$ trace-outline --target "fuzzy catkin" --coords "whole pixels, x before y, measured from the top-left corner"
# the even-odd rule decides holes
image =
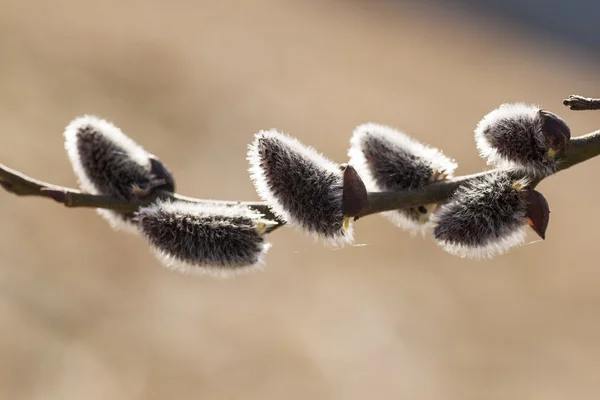
[[[532,105],[520,103],[502,105],[488,114],[479,122],[475,131],[476,144],[480,154],[486,160],[488,164],[504,168],[521,169],[534,176],[543,176],[551,174],[557,170],[558,162],[555,155],[564,149],[570,137],[570,131],[565,122],[556,115]]]
[[[349,152],[350,164],[354,166],[362,178],[368,190],[373,191],[397,191],[410,190],[422,188],[438,180],[451,177],[457,166],[455,161],[447,157],[438,149],[424,145],[402,132],[388,126],[372,123],[367,123],[357,126],[353,133]],[[431,214],[435,209],[437,205],[423,205],[418,207],[382,213],[392,222],[410,232],[414,233],[423,230]]]
[[[67,127],[64,133],[65,141],[65,147],[82,191],[93,194],[106,195],[129,201],[135,198],[135,190],[151,190],[160,189],[173,192],[175,188],[174,180],[169,170],[154,156],[146,151],[110,122],[93,116],[86,115],[75,119]],[[98,210],[99,214],[105,218],[115,229],[135,230],[135,226],[132,221],[133,214],[106,210]],[[164,180],[163,184],[157,184],[157,180]]]
[[[168,267],[186,273],[194,273],[226,276],[243,272],[260,267],[263,262],[263,258],[270,245],[265,240],[261,233],[272,221],[262,219],[261,215],[242,206],[226,206],[213,204],[159,201],[151,206],[140,210],[136,215],[141,232],[162,262]]]
[[[249,170],[259,196],[266,201],[275,213],[290,224],[300,228],[332,244],[342,245],[343,243],[352,241],[352,226],[344,227],[343,202],[343,176],[340,166],[327,159],[312,148],[303,145],[298,140],[274,130],[258,132],[249,147],[248,158],[250,165]]]
[[[436,213],[434,219],[435,226],[432,233],[435,240],[448,252],[462,257],[477,258],[491,257],[495,255],[504,253],[512,247],[517,246],[523,243],[527,224],[527,205],[525,198],[527,182],[522,180],[516,181],[504,172],[498,172],[478,179],[460,187],[449,203],[441,207]]]

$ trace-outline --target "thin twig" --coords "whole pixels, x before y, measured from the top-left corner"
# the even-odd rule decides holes
[[[582,96],[576,95],[570,95],[567,99],[563,100],[563,104],[568,107],[572,110],[600,110],[600,99],[587,98]]]

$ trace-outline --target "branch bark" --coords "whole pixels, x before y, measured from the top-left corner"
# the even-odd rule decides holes
[[[226,205],[244,205],[261,213],[267,218],[280,223],[270,228],[269,233],[285,223],[275,216],[265,202],[248,202],[207,200],[194,198],[163,191],[158,191],[147,197],[131,201],[109,196],[89,194],[77,190],[48,183],[31,177],[0,164],[0,185],[7,191],[19,196],[34,196],[51,198],[69,208],[100,208],[123,212],[135,212],[140,208],[149,205],[158,199],[169,200],[177,200],[197,203]]]
[[[456,189],[472,180],[494,172],[494,170],[484,172],[465,176],[458,177],[434,183],[422,189],[412,191],[392,192],[377,192],[368,194],[368,205],[360,217],[391,210],[413,207],[425,204],[444,202],[450,198]],[[569,142],[569,146],[561,158],[560,157],[558,172],[566,169],[600,155],[600,130],[588,134],[573,138]],[[534,186],[544,179],[548,176],[533,182]]]
[[[586,98],[582,96],[576,95],[570,95],[567,99],[563,100],[563,104],[568,107],[572,110],[578,110],[576,111],[585,110],[600,110],[600,99]]]
[[[36,196],[50,198],[68,207],[80,207],[109,209],[122,212],[133,212],[152,203],[157,199],[176,200],[198,203],[229,205],[244,205],[261,213],[267,218],[277,221],[278,225],[272,226],[269,233],[286,223],[277,218],[265,202],[249,202],[227,201],[197,199],[163,191],[159,191],[148,197],[129,201],[113,197],[84,193],[78,190],[59,186],[35,179],[0,164],[0,185],[7,191],[19,196]],[[418,206],[423,204],[440,203],[448,200],[456,189],[474,179],[494,172],[494,169],[476,174],[457,177],[432,184],[422,189],[396,192],[368,192],[368,203],[366,209],[359,215],[355,219],[374,214],[393,210]],[[568,148],[560,159],[558,172],[566,169],[600,155],[600,130],[571,139]],[[536,186],[545,177],[534,182]],[[598,100],[598,109],[600,109],[600,100]]]

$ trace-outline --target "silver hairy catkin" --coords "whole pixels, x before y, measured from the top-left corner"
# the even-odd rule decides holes
[[[332,244],[340,245],[353,241],[352,226],[344,215],[343,197],[344,193],[344,180],[343,167],[329,160],[312,148],[302,144],[296,139],[275,130],[257,132],[253,142],[249,145],[248,158],[250,165],[249,170],[256,189],[260,197],[265,200],[277,215],[288,223]]]
[[[243,206],[227,206],[215,204],[193,203],[178,201],[159,201],[149,207],[142,208],[136,215],[140,230],[157,256],[167,267],[185,273],[214,275],[224,277],[250,271],[262,266],[263,258],[270,246],[264,239],[263,234],[266,228],[276,223],[265,219],[259,214]]]
[[[164,164],[153,155],[142,148],[113,124],[105,120],[94,116],[86,115],[75,119],[67,126],[64,133],[65,141],[65,147],[82,191],[93,194],[113,196],[125,200],[131,200],[148,196],[155,190],[163,190],[172,192],[176,189],[173,176]],[[136,227],[132,220],[133,214],[100,209],[97,212],[108,221],[113,228],[136,232]]]
[[[538,176],[545,176],[553,173],[557,170],[558,158],[566,148],[571,136],[569,127],[560,117],[536,106],[519,103],[502,105],[488,114],[479,122],[475,132],[476,144],[481,156],[486,159],[487,163],[498,167],[525,170],[529,175]]]
[[[457,166],[456,162],[446,156],[438,149],[422,144],[404,133],[388,126],[372,123],[366,123],[356,127],[351,138],[351,146],[348,152],[350,159],[350,164],[354,166],[362,178],[369,191],[397,191],[410,190],[422,188],[434,182],[451,177]],[[398,226],[412,233],[423,232],[433,211],[437,208],[437,204],[425,204],[417,207],[383,213],[388,219]]]
[[[459,188],[449,203],[441,207],[433,217],[434,227],[432,234],[434,239],[445,251],[458,256],[479,259],[505,253],[511,248],[523,244],[527,225],[531,226],[544,239],[550,211],[547,203],[542,195],[528,187],[528,181],[524,179],[516,180],[503,170],[480,178]]]

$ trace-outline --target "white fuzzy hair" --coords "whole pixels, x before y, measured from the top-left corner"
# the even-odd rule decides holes
[[[501,105],[483,117],[479,122],[474,132],[476,146],[481,157],[486,160],[487,164],[493,166],[503,169],[523,170],[528,174],[532,176],[544,176],[555,172],[551,166],[544,167],[540,165],[525,165],[513,161],[500,154],[489,142],[485,136],[485,132],[486,128],[496,125],[499,121],[513,119],[517,117],[526,118],[534,125],[538,113],[540,109],[538,105],[530,105],[523,103],[507,103]],[[546,146],[543,137],[536,135],[534,140],[538,141],[541,147]]]
[[[122,232],[130,234],[138,234],[139,230],[137,226],[129,221],[125,220],[116,212],[111,210],[105,209],[96,209],[97,214],[107,221],[110,227],[115,231]]]
[[[154,247],[151,247],[158,260],[167,268],[180,274],[191,276],[207,276],[215,278],[224,279],[234,278],[243,275],[258,271],[263,271],[265,263],[264,259],[266,254],[271,247],[271,243],[264,243],[262,246],[262,252],[255,264],[246,266],[227,269],[222,267],[206,266],[199,267],[183,262],[164,252]]]
[[[95,130],[102,133],[103,136],[125,150],[131,159],[145,168],[150,169],[151,165],[149,161],[150,154],[130,138],[123,133],[120,129],[110,122],[104,119],[91,115],[85,115],[76,118],[69,123],[64,132],[65,144],[66,150],[79,184],[80,189],[84,192],[97,195],[99,192],[97,188],[87,175],[81,161],[77,144],[79,131],[87,126],[91,126]],[[120,230],[130,233],[138,233],[136,225],[126,221],[113,211],[104,209],[97,209],[97,213],[106,220],[114,230]]]
[[[436,241],[436,243],[449,253],[464,258],[477,259],[490,259],[497,255],[502,255],[512,248],[523,245],[526,234],[527,226],[523,225],[509,234],[502,237],[491,240],[486,244],[474,247],[461,244],[453,243],[446,241]]]
[[[147,207],[141,208],[139,212],[143,212],[147,214],[156,214],[162,211],[174,214],[188,215],[192,215],[200,217],[221,216],[230,217],[244,217],[253,220],[258,228],[259,223],[268,226],[276,225],[276,222],[262,218],[262,214],[243,205],[225,205],[217,203],[201,202],[202,203],[180,201],[162,200],[157,200],[156,202]],[[264,242],[261,248],[261,252],[255,264],[234,268],[218,267],[207,265],[201,266],[192,264],[182,261],[160,249],[154,246],[154,244],[147,240],[148,244],[159,261],[167,268],[181,274],[193,276],[209,276],[222,279],[235,277],[256,271],[262,271],[265,263],[264,259],[267,252],[271,247],[271,243]]]
[[[64,132],[65,142],[65,148],[79,182],[81,189],[86,192],[92,194],[99,194],[98,190],[94,184],[87,176],[81,161],[77,146],[77,135],[79,131],[87,126],[93,127],[96,131],[101,132],[103,136],[125,150],[128,154],[130,158],[145,168],[150,168],[149,155],[143,148],[126,135],[117,127],[109,121],[90,115],[85,115],[76,118],[67,126]]]
[[[371,171],[363,151],[363,144],[368,136],[375,136],[387,142],[393,146],[407,153],[412,154],[424,161],[428,162],[433,170],[443,170],[450,178],[457,167],[457,163],[452,159],[446,156],[437,148],[423,144],[401,131],[385,125],[370,122],[359,125],[354,129],[350,142],[351,145],[348,152],[350,159],[349,163],[355,168],[365,184],[368,191],[384,191],[378,185]],[[380,213],[395,225],[415,236],[418,232],[423,236],[432,225],[426,221],[418,222],[397,211],[389,211]],[[435,209],[434,205],[425,205],[430,216]]]
[[[527,226],[523,225],[510,232],[506,233],[502,236],[489,239],[486,244],[473,246],[457,243],[445,240],[434,239],[436,243],[449,253],[464,258],[477,259],[490,259],[497,255],[502,255],[509,251],[511,248],[523,245],[526,234]],[[504,172],[496,172],[484,177],[479,185],[472,187],[465,185],[460,188],[453,198],[453,202],[459,202],[466,198],[470,197],[470,193],[477,192],[480,190],[481,186],[493,181]],[[531,178],[525,177],[512,182],[512,187],[519,192],[525,190],[531,185]],[[430,221],[433,226],[438,224],[440,214],[433,214]],[[444,213],[444,206],[442,206],[441,213]]]
[[[236,217],[243,217],[251,219],[258,222],[266,223],[272,225],[276,224],[274,221],[262,219],[263,215],[259,212],[241,204],[233,204],[229,205],[216,201],[204,200],[200,202],[192,202],[177,200],[168,200],[159,199],[150,205],[139,210],[149,213],[155,213],[162,211],[173,214],[191,215],[204,217],[213,216]]]
[[[435,204],[428,204],[423,206],[427,209],[427,214],[424,214],[428,219],[416,221],[407,217],[403,214],[397,211],[386,211],[381,213],[381,215],[387,218],[391,223],[409,233],[413,237],[419,234],[423,237],[425,237],[426,233],[430,230],[433,225],[429,219],[438,206]]]
[[[310,161],[323,170],[338,175],[342,175],[339,165],[327,158],[312,147],[302,144],[299,140],[284,133],[279,132],[275,129],[269,130],[262,130],[255,134],[254,141],[249,145],[248,149],[247,158],[250,164],[249,173],[258,194],[269,206],[276,215],[298,230],[302,230],[302,221],[295,218],[279,200],[275,193],[271,189],[267,178],[261,166],[261,158],[258,145],[261,138],[273,138],[282,141],[294,151]],[[351,221],[344,233],[333,237],[325,237],[317,232],[311,231],[310,234],[314,237],[315,241],[320,240],[332,246],[341,247],[346,244],[353,242],[353,229]],[[343,191],[339,190],[339,202],[342,204]]]

